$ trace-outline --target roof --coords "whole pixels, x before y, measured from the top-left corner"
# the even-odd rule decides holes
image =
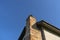
[[[60,35],[60,29],[50,24],[43,20],[40,21],[36,23],[38,25],[36,26],[40,26],[47,29],[48,30],[49,30],[58,35]],[[38,27],[38,28],[39,28],[40,27]]]

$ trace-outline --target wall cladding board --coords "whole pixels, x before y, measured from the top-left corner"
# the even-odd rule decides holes
[[[46,40],[60,40],[60,37],[52,33],[47,31],[48,30],[44,30],[44,32]]]

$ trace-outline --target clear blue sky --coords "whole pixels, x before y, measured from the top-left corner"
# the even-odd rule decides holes
[[[25,25],[26,21],[26,18],[29,17],[27,16],[31,14],[36,17],[37,21],[40,21],[42,19],[57,27],[60,28],[60,0],[0,0],[0,40],[17,40],[22,31],[22,30]]]

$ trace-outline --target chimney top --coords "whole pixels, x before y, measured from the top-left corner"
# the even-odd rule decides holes
[[[26,21],[31,17],[35,18],[31,15],[29,15],[27,19],[26,20]]]

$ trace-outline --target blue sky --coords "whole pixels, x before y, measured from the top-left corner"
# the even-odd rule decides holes
[[[21,33],[25,25],[26,21],[26,18],[29,17],[27,16],[31,14],[36,17],[37,21],[39,21],[43,19],[44,20],[57,27],[60,28],[60,0],[0,0],[0,40],[17,40]]]

